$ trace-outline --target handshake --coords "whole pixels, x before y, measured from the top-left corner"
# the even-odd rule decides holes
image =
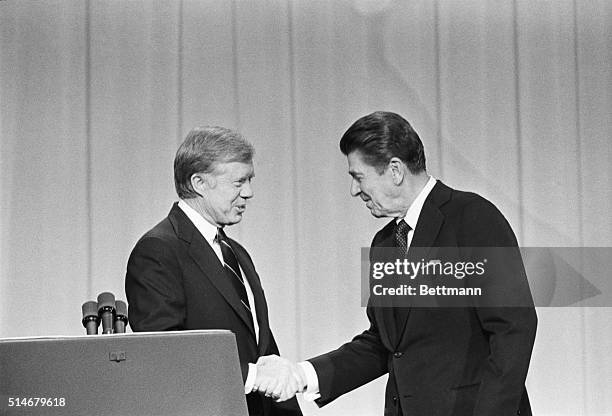
[[[256,364],[256,376],[251,392],[258,391],[279,402],[285,401],[292,398],[298,393],[302,392],[306,389],[307,383],[306,375],[300,366],[284,358],[274,355],[260,357]]]

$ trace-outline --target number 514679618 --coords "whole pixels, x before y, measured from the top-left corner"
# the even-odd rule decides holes
[[[63,397],[8,397],[8,407],[66,407],[66,399]]]

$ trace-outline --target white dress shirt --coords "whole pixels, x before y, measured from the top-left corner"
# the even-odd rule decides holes
[[[406,214],[403,218],[399,217],[395,219],[397,223],[403,219],[411,228],[408,233],[407,240],[407,247],[410,247],[411,243],[417,224],[423,206],[426,199],[436,183],[436,179],[430,176],[428,181],[408,209]]]

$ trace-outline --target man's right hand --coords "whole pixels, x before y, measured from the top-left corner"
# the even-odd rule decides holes
[[[304,390],[306,386],[306,378],[304,372],[298,365],[276,355],[271,355],[258,358],[257,364],[257,373],[255,382],[253,387],[253,391],[259,391],[279,402],[285,401],[295,396],[295,394]]]

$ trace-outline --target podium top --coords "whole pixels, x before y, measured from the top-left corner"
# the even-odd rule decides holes
[[[229,330],[219,329],[215,329],[211,330],[194,330],[172,331],[135,332],[118,333],[108,334],[100,334],[97,336],[112,337],[121,337],[125,336],[136,337],[161,336],[173,336],[177,335],[184,336],[212,335],[219,334],[219,335],[226,334],[233,336],[233,332]],[[80,339],[84,340],[91,339],[95,339],[96,335],[42,335],[40,336],[10,337],[0,338],[0,343],[7,342],[14,342],[48,340],[69,340]]]

